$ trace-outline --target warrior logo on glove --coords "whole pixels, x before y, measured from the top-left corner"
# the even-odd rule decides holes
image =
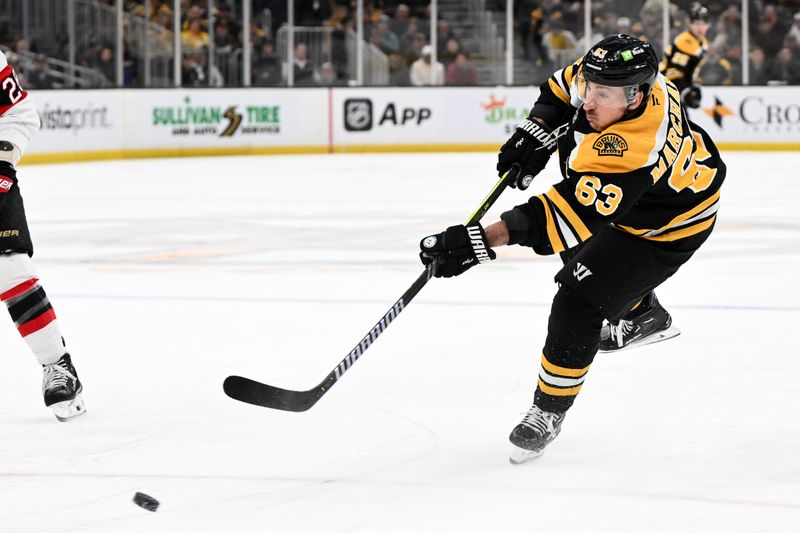
[[[512,188],[527,189],[535,178],[546,165],[552,153],[556,150],[558,138],[567,131],[568,123],[552,131],[543,124],[529,118],[522,121],[514,133],[501,148],[498,158],[497,169],[498,173],[501,177],[510,169],[513,164],[519,164],[521,169],[516,178],[509,183]]]
[[[448,277],[458,276],[473,266],[495,259],[497,254],[489,248],[484,228],[479,224],[467,226],[461,225],[451,227],[439,234],[426,237],[420,241],[420,259],[424,265],[435,264],[433,275],[437,277]]]

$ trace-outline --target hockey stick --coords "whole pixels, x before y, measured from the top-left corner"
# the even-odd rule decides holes
[[[403,294],[380,320],[327,376],[322,382],[312,389],[304,391],[287,390],[258,382],[241,376],[230,376],[225,379],[223,386],[224,391],[229,397],[250,404],[286,411],[299,412],[308,410],[326,393],[363,354],[405,308],[432,277],[436,265],[431,263]],[[507,186],[516,176],[519,171],[519,165],[513,165],[494,186],[482,203],[471,215],[465,225],[475,224],[485,215]]]

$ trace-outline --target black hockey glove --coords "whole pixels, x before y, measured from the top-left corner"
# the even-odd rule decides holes
[[[527,189],[534,177],[544,169],[551,155],[556,149],[558,136],[541,124],[530,119],[525,119],[517,128],[515,132],[502,147],[498,156],[497,170],[500,177],[515,163],[520,164],[521,170],[510,186],[522,190]]]
[[[701,102],[702,94],[700,86],[696,85],[692,85],[684,89],[681,94],[682,100],[685,107],[696,109],[700,107]]]
[[[425,266],[435,262],[433,276],[447,278],[459,275],[475,265],[495,259],[497,254],[489,248],[485,231],[481,225],[477,223],[469,226],[460,225],[450,227],[444,232],[424,238],[420,243],[420,259]]]

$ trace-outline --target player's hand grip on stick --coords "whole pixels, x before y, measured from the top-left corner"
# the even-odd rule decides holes
[[[562,127],[552,131],[545,125],[537,120],[525,119],[500,149],[497,166],[498,175],[504,175],[515,163],[520,165],[521,169],[516,178],[508,184],[513,188],[527,189],[534,179],[545,167],[551,155],[557,149],[557,140],[562,132]]]
[[[435,262],[431,261],[423,272],[406,291],[335,368],[314,388],[303,391],[288,390],[262,383],[240,376],[230,376],[225,379],[223,386],[224,391],[229,397],[247,403],[270,408],[296,412],[305,411],[314,405],[342,376],[361,356],[405,308],[434,275]],[[518,165],[512,165],[494,186],[481,204],[470,216],[464,226],[475,226],[491,207],[511,181],[516,180],[520,169]]]
[[[435,264],[433,277],[443,277],[447,278],[459,275],[475,265],[496,259],[496,253],[489,248],[487,237],[483,227],[478,223],[468,226],[461,225],[449,227],[446,231],[423,238],[420,243],[420,259],[425,266]]]

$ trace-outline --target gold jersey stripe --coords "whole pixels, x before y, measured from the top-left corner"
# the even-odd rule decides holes
[[[658,231],[662,231],[677,225],[686,220],[687,220],[700,213],[718,201],[720,197],[720,190],[717,190],[717,192],[696,206],[676,217],[663,227],[658,229]]]
[[[569,96],[561,87],[553,77],[548,80],[548,84],[553,94],[566,104],[570,104],[570,100]]]
[[[554,187],[551,187],[545,194],[565,217],[577,234],[581,241],[585,241],[589,239],[592,234],[585,225],[581,219],[567,202]]]
[[[640,229],[622,225],[620,224],[614,224],[619,228],[630,234],[641,236],[652,231],[655,232],[663,232],[674,226],[678,225],[682,222],[689,219],[703,211],[718,201],[720,197],[720,189],[716,193],[691,209],[672,219],[670,222],[659,228],[654,230],[650,229]]]
[[[663,242],[670,242],[698,234],[712,226],[716,218],[716,214],[710,218],[693,225],[688,226],[672,232],[660,235],[652,236],[639,236],[642,238],[649,240]]]
[[[581,377],[587,373],[591,365],[580,369],[574,369],[561,367],[549,362],[544,354],[542,354],[542,367],[551,374],[558,376],[577,378]]]
[[[549,386],[540,379],[539,378],[538,385],[541,391],[549,395],[554,396],[573,396],[578,394],[582,387],[582,385],[577,386],[568,388],[558,388]]]
[[[542,202],[546,219],[546,230],[551,247],[555,253],[560,253],[566,249],[559,236],[553,216],[550,210],[550,206],[547,199],[540,195],[534,197]]]

